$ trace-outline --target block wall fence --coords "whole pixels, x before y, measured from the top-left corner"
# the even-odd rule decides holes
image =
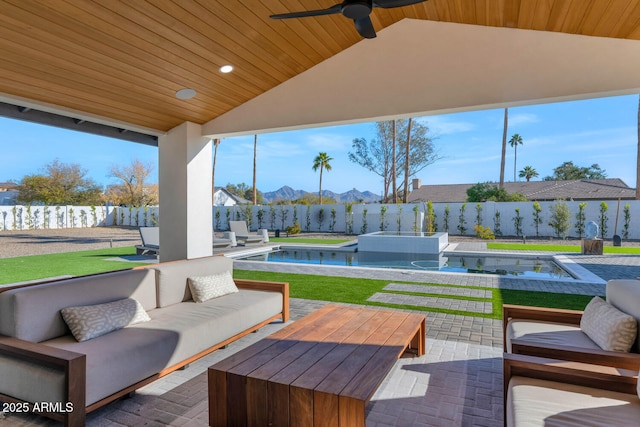
[[[302,232],[330,232],[352,234],[360,234],[382,230],[407,232],[416,231],[425,231],[426,203],[409,204],[353,204],[349,210],[345,204],[327,205],[301,205],[213,206],[213,228],[217,231],[227,231],[229,220],[246,220],[251,230],[264,229],[283,231],[297,220]],[[154,226],[160,223],[157,206],[139,207],[99,206],[0,206],[0,232],[14,230],[94,227],[99,226]],[[474,227],[480,217],[480,225],[496,230],[496,214],[499,214],[499,229],[502,236],[536,236],[533,202],[486,202],[484,203],[465,203],[463,233],[459,229],[462,203],[433,203],[436,231],[447,231],[452,235],[475,236]],[[623,237],[625,221],[625,206],[628,206],[628,240],[640,239],[640,201],[634,200],[621,201],[618,214],[617,228],[615,228],[618,201],[605,201],[608,207],[605,216],[606,231],[605,238],[611,238],[615,233]],[[555,231],[549,224],[552,208],[557,202],[540,202],[542,222],[538,225],[538,236],[543,237],[556,237]],[[576,215],[582,202],[564,201],[570,212],[570,227],[566,234],[567,237],[578,237]],[[601,215],[601,201],[588,201],[584,210],[586,222],[593,221],[600,225]],[[517,208],[521,219],[521,233],[517,233],[514,221]],[[448,229],[445,229],[445,210],[449,206]]]

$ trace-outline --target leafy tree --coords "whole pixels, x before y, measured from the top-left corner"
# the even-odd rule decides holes
[[[536,200],[533,204],[533,224],[535,228],[536,232],[536,237],[539,237],[539,226],[543,221],[543,219],[541,213],[542,209],[540,204]]]
[[[518,193],[508,193],[505,189],[501,189],[490,183],[479,183],[467,189],[467,202],[477,202],[494,201],[498,202],[515,201],[527,201],[526,197]]]
[[[514,148],[514,183],[516,180],[516,173],[517,153],[517,146],[519,145],[523,145],[523,141],[521,136],[517,133],[512,136],[512,137],[509,141],[509,145]]]
[[[402,177],[402,181],[397,184],[396,193],[405,186],[405,182],[417,173],[440,158],[435,149],[433,137],[429,135],[429,128],[424,124],[417,121],[412,121],[411,129],[409,134],[409,120],[395,120],[395,126],[396,144],[398,152],[395,170]],[[363,138],[355,138],[352,143],[352,151],[348,153],[349,160],[382,177],[383,181],[383,200],[387,200],[390,186],[393,182],[394,133],[393,128],[394,121],[376,122],[377,135],[371,142]],[[407,174],[407,144],[409,148],[409,166]]]
[[[608,217],[607,213],[608,209],[608,204],[604,201],[600,203],[599,208],[599,219],[598,217],[601,235],[601,238],[604,239],[607,233],[608,229],[607,225],[608,221]]]
[[[550,206],[550,211],[551,211],[549,223],[548,224],[555,230],[557,238],[558,237],[566,238],[566,232],[567,232],[571,226],[570,221],[571,213],[568,206],[565,202],[561,201],[556,201],[556,203]]]
[[[514,225],[516,233],[516,236],[521,236],[522,234],[522,222],[523,218],[520,214],[520,210],[519,208],[515,208],[516,216],[512,218]]]
[[[312,168],[315,171],[320,169],[319,184],[319,201],[322,206],[322,179],[323,169],[326,169],[327,171],[331,171],[331,167],[330,162],[334,159],[328,156],[326,152],[321,152],[314,158],[314,162]]]
[[[238,184],[232,184],[228,183],[225,187],[226,190],[235,195],[250,201],[253,199],[253,188],[248,186],[246,183],[243,182]],[[257,190],[256,195],[257,204],[262,204],[265,200],[261,191]]]
[[[109,186],[106,192],[108,200],[117,205],[140,206],[154,205],[158,203],[158,188],[157,184],[151,184],[147,183],[148,179],[151,174],[153,169],[153,165],[149,163],[144,163],[136,158],[128,166],[111,165],[109,176],[119,179],[119,184]]]
[[[463,203],[460,207],[458,219],[458,224],[457,228],[461,235],[464,235],[466,231],[466,221],[465,217],[466,203]]]
[[[631,217],[630,212],[630,204],[628,203],[624,206],[623,210],[624,214],[623,236],[624,239],[629,239],[630,221]]]
[[[577,233],[579,238],[583,237],[585,229],[586,219],[585,209],[587,205],[587,201],[579,204],[579,210],[576,214],[576,222],[575,229]]]
[[[93,180],[86,177],[88,171],[77,164],[63,164],[58,158],[45,166],[40,174],[27,175],[21,180],[17,199],[19,203],[29,204],[40,203],[51,205],[93,205],[102,203],[102,188]]]
[[[548,176],[544,178],[545,181],[558,180],[568,180],[591,179],[602,179],[606,178],[606,171],[601,169],[598,164],[593,164],[589,167],[581,167],[574,165],[572,161],[568,161],[563,163],[554,169],[554,173],[552,176]]]
[[[532,167],[530,166],[526,166],[520,171],[518,176],[521,178],[525,178],[528,183],[532,177],[533,178],[534,178],[539,176],[538,172]]]

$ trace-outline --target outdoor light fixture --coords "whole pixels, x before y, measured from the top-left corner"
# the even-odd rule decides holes
[[[220,67],[219,71],[222,73],[229,73],[234,70],[232,65],[224,65]]]
[[[185,88],[178,90],[176,93],[176,97],[179,99],[184,100],[193,98],[196,94],[196,90],[189,88]]]

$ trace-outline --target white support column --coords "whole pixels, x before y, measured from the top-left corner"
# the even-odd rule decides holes
[[[159,138],[159,192],[160,262],[184,259],[195,258],[212,255],[213,236],[212,231],[212,145],[210,139],[202,136],[200,125],[186,121]]]

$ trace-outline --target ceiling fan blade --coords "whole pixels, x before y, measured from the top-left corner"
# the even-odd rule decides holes
[[[279,14],[275,14],[270,16],[271,19],[282,19],[297,18],[318,16],[336,14],[341,13],[342,4],[337,4],[326,9],[307,11],[295,12]]]
[[[369,16],[365,16],[367,17],[356,19],[354,21],[355,27],[358,32],[362,37],[366,38],[371,39],[376,37],[376,33],[371,20]]]
[[[373,6],[375,7],[388,9],[389,8],[393,8],[407,6],[415,4],[421,3],[428,0],[373,0]]]

